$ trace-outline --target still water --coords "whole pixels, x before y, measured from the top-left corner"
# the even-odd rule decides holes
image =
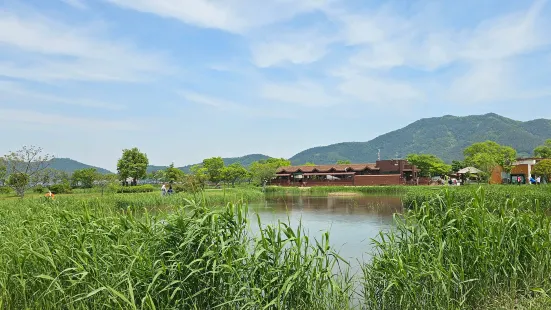
[[[360,196],[344,197],[340,196],[318,197],[292,196],[268,196],[265,203],[250,204],[250,211],[259,214],[262,224],[274,224],[279,220],[290,223],[292,227],[296,228],[300,221],[309,236],[319,240],[323,232],[330,231],[330,242],[340,255],[354,265],[361,261],[367,261],[373,252],[371,239],[377,237],[380,231],[389,229],[393,226],[393,213],[401,213],[402,209],[401,198],[392,196]]]

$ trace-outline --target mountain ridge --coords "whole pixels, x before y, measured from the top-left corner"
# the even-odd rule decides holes
[[[542,118],[526,121],[518,121],[493,113],[489,113],[482,115],[459,116],[447,115],[439,117],[422,118],[399,129],[394,130],[364,142],[342,142],[309,148],[294,155],[290,159],[293,164],[303,164],[307,162],[312,162],[318,164],[333,164],[340,160],[349,160],[353,162],[376,162],[378,149],[381,149],[381,159],[387,159],[398,157],[404,157],[412,153],[427,153],[436,155],[449,163],[454,160],[463,158],[463,149],[473,143],[491,140],[503,145],[510,145],[518,151],[519,156],[530,156],[536,146],[543,144],[545,140],[551,138],[551,120]],[[248,166],[254,161],[271,158],[263,154],[249,154],[239,157],[223,158],[225,164],[229,165],[235,162],[239,162],[244,166]],[[67,158],[61,160],[69,160],[70,167],[59,170],[75,170],[75,162],[84,166],[79,169],[93,167]],[[151,165],[147,169],[148,173],[168,167]],[[188,165],[178,168],[187,173],[193,165]],[[103,173],[109,170],[95,167]]]

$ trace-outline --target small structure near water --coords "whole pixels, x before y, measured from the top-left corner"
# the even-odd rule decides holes
[[[276,172],[276,176],[270,183],[271,185],[290,186],[327,186],[331,185],[344,186],[360,186],[417,184],[419,171],[415,166],[410,164],[407,160],[399,159],[395,160],[380,160],[375,163],[359,164],[347,164],[281,167]]]

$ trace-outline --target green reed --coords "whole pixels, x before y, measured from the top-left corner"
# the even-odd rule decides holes
[[[250,234],[246,205],[230,203],[220,208],[205,204],[205,200],[187,200],[170,215],[153,216],[145,209],[131,207],[122,210],[106,199],[41,201],[21,200],[0,206],[0,295],[0,309],[275,309],[325,309],[348,308],[351,293],[350,280],[334,274],[340,264],[346,265],[333,251],[329,244],[329,234],[325,234],[319,241],[306,236],[301,228],[293,229],[283,222],[276,225],[261,226],[259,235]]]
[[[494,192],[481,188],[466,199],[461,192],[449,189],[442,194],[432,196],[425,202],[416,205],[403,216],[396,216],[397,229],[381,234],[376,244],[377,252],[372,262],[364,265],[363,294],[366,306],[371,309],[456,309],[477,308],[497,296],[531,297],[551,288],[551,220],[544,212],[549,206],[544,206],[539,200],[519,199],[504,200]]]

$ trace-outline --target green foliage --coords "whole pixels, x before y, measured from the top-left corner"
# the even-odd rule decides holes
[[[129,187],[123,186],[119,186],[116,188],[116,192],[119,193],[147,193],[156,191],[156,189],[153,185],[149,184],[144,185],[134,186]]]
[[[35,193],[43,193],[47,190],[41,185],[37,185],[33,187],[32,190]]]
[[[503,145],[509,145],[515,148],[520,156],[527,156],[533,153],[534,148],[548,138],[551,131],[551,120],[542,119],[526,122],[520,122],[493,114],[466,116],[467,117],[446,116],[419,120],[403,128],[380,136],[368,142],[344,142],[331,145],[308,149],[295,155],[290,159],[293,164],[298,164],[310,161],[320,164],[332,164],[339,160],[347,159],[354,163],[368,163],[377,161],[378,149],[381,149],[381,159],[387,159],[393,157],[397,152],[401,157],[410,154],[433,154],[448,163],[454,160],[459,160],[463,159],[462,153],[463,149],[474,143],[491,140]]]
[[[6,186],[0,186],[0,194],[10,194],[12,193],[12,189],[10,187]]]
[[[221,172],[222,178],[223,181],[234,186],[236,181],[242,179],[246,178],[249,174],[249,172],[239,163],[234,163],[230,165],[223,168]]]
[[[493,169],[497,166],[501,166],[504,171],[510,172],[516,159],[517,154],[515,149],[508,146],[502,146],[493,141],[488,141],[484,142],[476,143],[464,149],[465,163],[475,167],[490,175]]]
[[[8,185],[12,187],[21,198],[24,198],[25,190],[28,188],[31,181],[35,181],[39,175],[39,173],[43,171],[47,168],[53,157],[47,154],[42,154],[42,150],[40,147],[30,146],[24,146],[19,150],[5,155],[2,161],[5,165],[9,174],[8,181]]]
[[[73,173],[71,178],[72,180],[72,187],[92,188],[94,184],[94,180],[95,181],[100,178],[99,177],[97,170],[94,168],[85,168],[87,169],[83,169],[75,170]]]
[[[536,157],[545,158],[551,159],[551,139],[548,139],[544,144],[544,145],[539,146],[534,149],[534,154]]]
[[[18,172],[16,173],[11,173],[8,178],[7,184],[14,189],[19,196],[22,197],[24,196],[24,192],[28,184],[29,184],[30,178],[28,174]]]
[[[451,166],[452,171],[455,172],[456,172],[462,169],[467,167],[463,161],[455,160],[453,160]]]
[[[174,167],[174,164],[171,164],[164,172],[164,177],[160,177],[165,181],[167,181],[171,183],[179,182],[183,181],[185,177],[185,173],[181,170],[177,168]]]
[[[336,164],[351,164],[351,161],[349,160],[337,160]]]
[[[222,170],[224,167],[224,162],[222,158],[220,157],[211,157],[213,158],[204,159],[202,163],[202,165],[206,170],[208,176],[208,180],[211,182],[216,184],[222,181]]]
[[[68,194],[72,193],[72,189],[69,182],[63,182],[61,183],[48,186],[48,188],[52,193],[57,194]]]
[[[195,165],[190,168],[192,174],[186,178],[186,184],[189,188],[193,188],[197,190],[203,190],[208,179],[208,172],[206,168],[200,165]]]
[[[452,168],[450,165],[445,164],[443,160],[433,155],[429,154],[411,154],[406,158],[409,162],[417,167],[420,171],[420,176],[428,177],[440,175],[444,175],[450,172]]]
[[[258,239],[248,234],[250,224],[246,206],[240,204],[212,205],[180,200],[179,207],[173,215],[152,216],[115,198],[92,200],[60,199],[47,203],[25,202],[0,207],[0,229],[3,241],[0,245],[0,302],[4,309],[157,309],[350,309],[351,286],[332,273],[341,261],[329,244],[329,234],[325,233],[318,239],[306,236],[301,226],[293,228],[284,222],[266,226],[258,223]],[[166,201],[173,198],[154,195],[157,201]],[[113,204],[125,206],[123,212]]]
[[[117,164],[117,169],[119,176],[120,180],[125,180],[130,177],[134,179],[134,183],[136,183],[138,179],[143,179],[146,175],[146,170],[149,162],[146,154],[140,152],[138,148],[134,148],[130,149],[124,149],[122,157]]]
[[[551,271],[551,218],[544,213],[545,208],[538,201],[518,200],[492,200],[498,196],[488,195],[482,190],[470,194],[470,200],[456,199],[451,190],[414,207],[402,217],[395,217],[397,225],[394,229],[382,232],[376,244],[376,254],[370,263],[364,265],[363,293],[366,309],[476,309],[495,296],[511,295],[517,297],[532,297],[535,291],[543,291],[551,285],[549,275]]]
[[[249,170],[254,181],[258,184],[263,184],[269,181],[275,177],[275,173],[279,167],[290,166],[291,162],[288,160],[281,158],[271,158],[269,159],[260,161],[252,163]]]
[[[0,157],[0,184],[3,185],[4,185],[7,175],[7,168],[5,163],[3,159],[3,158]]]
[[[551,182],[551,159],[546,159],[537,163],[533,168],[532,173],[537,175],[544,176],[546,177],[547,182]]]
[[[316,164],[312,162],[306,162],[306,163],[302,165],[304,166],[316,166]]]

